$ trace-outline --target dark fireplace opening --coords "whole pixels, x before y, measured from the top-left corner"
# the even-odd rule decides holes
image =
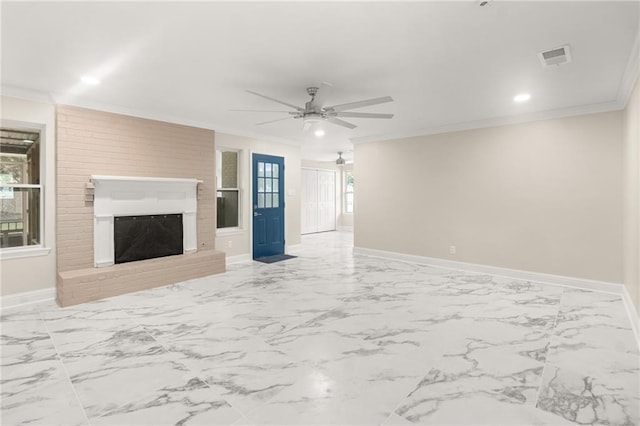
[[[183,254],[183,227],[182,214],[169,214],[163,215],[126,216],[115,217],[114,224],[114,255],[116,264],[174,255]]]

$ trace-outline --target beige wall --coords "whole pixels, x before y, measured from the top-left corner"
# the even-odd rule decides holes
[[[43,256],[0,260],[1,295],[5,296],[20,293],[55,288],[55,258],[55,151],[56,147],[55,132],[55,107],[51,104],[30,101],[2,96],[1,101],[1,119],[15,121],[38,126],[45,125],[43,147],[41,154],[41,160],[44,164],[45,170],[41,182],[44,188],[44,246],[51,249],[50,254]]]
[[[195,178],[203,181],[199,190],[197,221],[198,246],[200,250],[214,249],[215,227],[215,154],[214,131],[69,106],[57,106],[57,232],[58,272],[90,268],[94,266],[93,249],[93,203],[84,202],[85,186],[91,175],[142,176],[151,177]]]
[[[217,132],[216,137],[216,145],[220,148],[227,148],[238,150],[240,154],[240,205],[241,213],[239,229],[229,230],[218,230],[216,238],[216,249],[226,252],[227,256],[249,255],[252,253],[250,232],[251,226],[251,196],[250,177],[251,153],[271,155],[284,157],[285,167],[285,191],[286,195],[285,218],[285,236],[286,246],[296,245],[300,243],[300,200],[301,168],[300,147],[263,141],[246,137],[226,134]]]
[[[624,113],[624,250],[624,282],[638,312],[640,312],[640,122],[640,80],[636,80],[635,86]]]
[[[621,283],[622,276],[622,111],[598,114],[357,145],[355,149],[357,186],[355,212],[355,246],[537,272]],[[456,245],[457,254],[449,255],[450,245]]]

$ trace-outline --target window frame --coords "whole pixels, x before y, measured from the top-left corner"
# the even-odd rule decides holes
[[[39,146],[38,159],[39,184],[4,184],[0,183],[0,187],[7,188],[35,188],[39,189],[39,216],[38,220],[39,230],[39,244],[11,247],[0,247],[0,253],[2,260],[7,259],[48,255],[52,249],[46,246],[45,213],[46,213],[45,196],[45,186],[43,182],[46,176],[46,125],[34,123],[2,119],[0,122],[0,128],[8,128],[18,130],[22,130],[39,133],[39,138],[38,142]]]
[[[216,235],[230,235],[239,233],[243,231],[242,221],[243,219],[242,208],[243,204],[242,200],[243,194],[241,179],[242,175],[241,171],[243,154],[241,149],[231,148],[223,146],[217,146],[216,151],[216,200],[218,191],[237,191],[238,207],[238,211],[237,226],[219,228],[216,222]],[[218,152],[232,152],[236,153],[236,182],[238,186],[234,188],[218,187],[219,180],[218,177],[218,163],[217,165]],[[216,218],[218,212],[216,210]],[[222,165],[220,161],[220,167]]]
[[[347,214],[350,215],[354,214],[354,204],[355,183],[354,179],[354,188],[350,191],[348,190],[347,181],[347,175],[350,174],[353,176],[353,170],[343,170],[343,183],[344,181],[343,190],[344,195],[343,198],[343,214]],[[351,211],[348,211],[347,208],[348,204],[347,199],[348,194],[352,195]]]

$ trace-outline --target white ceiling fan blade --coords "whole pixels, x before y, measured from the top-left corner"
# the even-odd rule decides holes
[[[263,110],[243,109],[230,109],[227,111],[240,112],[265,112],[280,113],[293,114],[297,114],[297,112],[280,110]]]
[[[391,102],[393,101],[393,97],[388,96],[353,102],[331,106],[323,108],[327,111],[345,111],[343,110],[362,108],[368,106]]]
[[[286,118],[281,118],[273,120],[257,123],[255,124],[258,125],[262,125],[271,123],[280,121],[287,120],[293,117],[284,117]]]
[[[356,128],[357,126],[353,124],[337,118],[333,117],[327,117],[326,120],[327,121],[334,124],[349,128],[350,129]]]
[[[302,112],[305,110],[302,108],[289,103],[282,101],[278,100],[262,94],[248,90],[247,91],[247,92],[260,97],[270,100],[295,109],[297,111]]]
[[[388,119],[393,118],[394,114],[372,113],[345,112],[338,112],[334,113],[330,112],[327,114],[330,116],[340,117],[357,118],[379,118]]]

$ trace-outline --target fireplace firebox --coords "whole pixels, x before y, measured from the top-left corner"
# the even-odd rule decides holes
[[[183,221],[182,214],[160,214],[156,215],[126,216],[114,217],[114,256],[116,264],[181,254],[184,254],[183,241]]]

